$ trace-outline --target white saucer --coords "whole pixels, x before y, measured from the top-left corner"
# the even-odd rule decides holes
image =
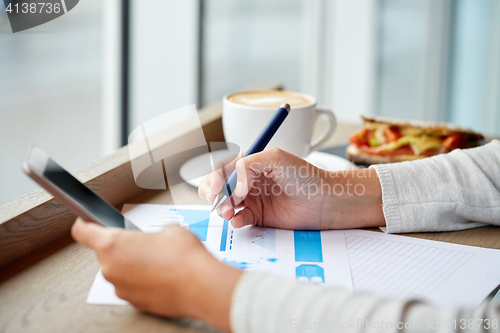
[[[203,171],[199,171],[207,169],[207,166],[205,165],[209,159],[207,159],[207,155],[208,155],[213,165],[231,155],[236,156],[234,151],[224,149],[212,152],[199,155],[189,160],[183,164],[180,168],[179,173],[182,179],[187,183],[195,187],[199,187],[202,177],[195,178],[191,175],[196,175],[203,174]]]
[[[319,168],[329,171],[334,171],[347,170],[358,169],[358,167],[348,160],[338,156],[324,152],[314,151],[304,158],[308,162]]]
[[[213,163],[220,161],[232,153],[227,150],[219,150],[217,151],[197,156],[189,160],[182,165],[179,171],[181,178],[187,183],[195,187],[199,187],[202,177],[194,178],[189,175],[196,174],[200,174],[198,171],[203,163],[207,160],[207,155],[211,154]],[[357,166],[345,159],[338,156],[322,152],[315,151],[309,154],[305,159],[308,162],[319,168],[330,171],[348,170],[357,169]]]

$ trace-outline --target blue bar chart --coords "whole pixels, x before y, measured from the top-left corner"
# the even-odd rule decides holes
[[[303,264],[296,267],[296,276],[297,280],[303,282],[324,283],[325,281],[324,269],[316,264]]]
[[[136,223],[144,232],[160,232],[167,224],[177,224],[187,229],[199,238],[210,253],[223,263],[247,271],[261,271],[300,281],[328,285],[336,285],[352,290],[352,280],[349,265],[345,240],[344,231],[289,230],[272,228],[260,226],[246,226],[239,228],[233,227],[230,221],[225,220],[210,210],[210,206],[204,205],[177,206],[167,205],[141,204],[143,205],[126,205],[125,216]]]
[[[300,262],[323,262],[323,255],[320,231],[308,231],[294,230],[294,241],[295,261]]]
[[[226,251],[226,247],[228,242],[227,236],[228,238],[228,221],[224,220],[223,225],[221,236],[220,251]]]
[[[188,229],[194,234],[202,241],[206,241],[208,231],[210,215],[210,211],[204,210],[189,210],[175,209],[176,212],[184,218],[184,223],[188,223]]]

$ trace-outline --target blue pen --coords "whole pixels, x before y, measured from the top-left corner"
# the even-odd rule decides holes
[[[244,157],[263,151],[264,149],[272,138],[290,112],[290,108],[289,104],[282,104],[278,109],[272,118],[246,153]],[[237,182],[237,172],[234,170],[223,186],[221,191],[214,200],[212,211],[218,207],[231,196]]]

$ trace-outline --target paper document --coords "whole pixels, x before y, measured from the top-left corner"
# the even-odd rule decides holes
[[[142,204],[138,205],[124,205],[123,210],[124,216],[134,222],[137,227],[145,232],[158,232],[168,223],[177,223],[193,232],[204,244],[209,252],[221,261],[238,268],[251,271],[266,271],[286,278],[317,283],[321,285],[333,285],[340,286],[348,290],[353,290],[351,274],[345,241],[344,231],[299,231],[257,227],[250,226],[239,229],[234,229],[229,222],[219,217],[215,212],[210,213],[210,206],[184,206]],[[106,281],[99,272],[92,286],[87,299],[88,304],[109,304],[118,305],[127,303],[115,296],[113,285]]]
[[[99,270],[88,294],[87,299],[87,304],[117,305],[126,305],[129,303],[124,300],[119,298],[115,293],[115,289],[114,285],[107,281],[102,274],[101,270]]]
[[[500,283],[500,251],[361,230],[329,231],[298,231],[256,227],[232,228],[231,224],[210,211],[210,206],[180,206],[141,204],[142,205],[124,205],[123,214],[145,232],[159,232],[167,223],[178,223],[195,234],[212,254],[222,262],[245,270],[266,271],[286,278],[317,283],[324,286],[333,285],[340,286],[348,290],[367,291],[383,296],[402,298],[415,298],[439,304],[450,304],[467,307],[477,307]],[[91,304],[128,304],[115,295],[113,285],[107,282],[99,271],[86,300]]]
[[[439,304],[450,304],[468,307],[477,307],[500,283],[500,251],[496,250],[473,247],[361,230],[346,230],[345,235],[355,291],[369,291],[386,296],[422,299],[428,301]]]

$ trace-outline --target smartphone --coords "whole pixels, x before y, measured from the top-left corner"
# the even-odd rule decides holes
[[[112,227],[130,229],[138,229],[132,222],[127,219],[114,207],[74,177],[60,166],[43,151],[39,148],[31,145],[23,162],[22,167],[25,173],[50,193],[63,204],[77,215],[88,221],[94,221],[108,227]]]

